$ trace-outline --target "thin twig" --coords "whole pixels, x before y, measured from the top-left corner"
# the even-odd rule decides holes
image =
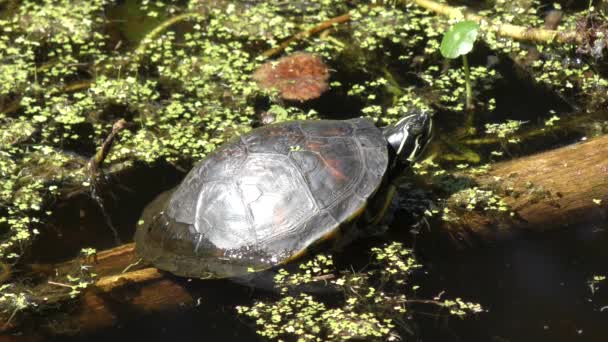
[[[4,329],[8,328],[12,320],[15,316],[16,314],[19,310],[19,308],[15,308],[11,313],[11,314],[6,321],[3,326],[3,330]]]
[[[125,273],[131,269],[133,267],[138,265],[143,259],[141,258],[135,262],[130,264],[123,269],[121,273]]]
[[[103,181],[105,177],[102,169],[102,165],[109,152],[114,141],[119,132],[126,128],[127,123],[123,118],[114,123],[111,133],[107,136],[102,145],[95,155],[91,158],[87,164],[87,171],[89,175],[90,185],[90,191],[92,198],[96,201],[99,206],[108,226],[111,230],[116,244],[120,244],[121,242],[117,231],[113,225],[110,218],[105,209],[103,200],[98,191],[103,187]]]
[[[67,284],[51,281],[46,282],[49,284],[58,286],[72,289],[74,287],[72,286]]]
[[[324,281],[331,280],[336,278],[335,274],[325,274],[321,275],[313,277],[312,281]]]
[[[89,161],[88,166],[89,173],[91,178],[98,177],[101,171],[102,164],[109,153],[111,146],[119,132],[126,128],[127,123],[125,119],[121,119],[113,124],[112,130],[106,138],[102,144],[101,148],[97,152]]]
[[[342,15],[332,18],[310,29],[302,31],[298,33],[286,40],[277,46],[273,48],[269,49],[262,53],[262,56],[267,57],[265,58],[271,57],[281,52],[287,48],[291,44],[296,41],[304,39],[309,37],[315,34],[340,24],[350,21],[351,17],[351,13],[347,13]]]

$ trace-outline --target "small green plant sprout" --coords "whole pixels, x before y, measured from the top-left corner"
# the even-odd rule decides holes
[[[478,35],[479,28],[479,24],[474,21],[460,21],[454,25],[447,31],[442,40],[440,47],[440,52],[445,58],[452,59],[462,56],[463,60],[463,66],[465,74],[466,104],[466,109],[469,110],[472,108],[472,95],[470,78],[470,74],[467,57],[466,55],[472,50]]]
[[[553,115],[552,117],[546,120],[545,121],[545,126],[546,126],[550,127],[555,125],[556,122],[560,120],[560,117]]]

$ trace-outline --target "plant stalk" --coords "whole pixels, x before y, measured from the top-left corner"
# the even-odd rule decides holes
[[[465,103],[467,112],[471,112],[473,107],[472,102],[472,94],[470,77],[470,73],[467,56],[466,55],[462,55],[463,61],[463,65],[465,76]],[[467,126],[470,126],[473,122],[469,122],[472,118],[470,114],[467,118]]]

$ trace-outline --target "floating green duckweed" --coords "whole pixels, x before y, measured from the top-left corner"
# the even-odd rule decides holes
[[[419,300],[415,294],[419,286],[412,283],[411,278],[415,270],[421,267],[416,261],[411,250],[405,248],[401,243],[395,242],[371,249],[371,268],[358,272],[339,272],[335,269],[332,258],[319,254],[313,259],[302,264],[298,272],[291,273],[281,269],[275,277],[275,282],[283,294],[278,300],[270,302],[258,301],[251,306],[241,306],[237,308],[238,313],[251,319],[256,325],[258,334],[272,340],[282,340],[291,336],[300,341],[337,341],[354,339],[361,340],[401,340],[395,325],[406,326],[411,318],[410,303],[415,302],[438,306],[445,309],[447,314],[459,316],[481,312],[482,308],[479,304],[466,302],[458,298],[454,300]],[[315,284],[320,282],[328,282],[344,295],[344,300],[338,305],[329,306],[313,295],[305,294],[292,295],[292,290],[304,284]]]

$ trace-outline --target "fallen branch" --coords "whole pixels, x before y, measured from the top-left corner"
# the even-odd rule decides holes
[[[524,27],[496,21],[483,17],[472,12],[441,3],[430,0],[408,0],[421,7],[441,15],[452,17],[463,17],[467,20],[471,20],[477,22],[484,30],[493,32],[500,36],[507,37],[517,40],[547,43],[555,42],[560,43],[583,43],[582,37],[576,31],[563,31]]]
[[[342,15],[332,18],[317,25],[310,29],[305,30],[298,33],[283,42],[277,46],[266,51],[262,53],[262,56],[267,57],[271,57],[281,52],[287,48],[291,44],[295,42],[309,37],[315,34],[340,24],[350,21],[351,17],[351,13],[347,13]]]
[[[153,280],[159,279],[163,277],[163,273],[157,269],[152,267],[136,271],[133,271],[122,274],[115,275],[104,277],[97,281],[94,286],[98,289],[103,292],[109,292],[120,287],[133,283],[140,283]]]

